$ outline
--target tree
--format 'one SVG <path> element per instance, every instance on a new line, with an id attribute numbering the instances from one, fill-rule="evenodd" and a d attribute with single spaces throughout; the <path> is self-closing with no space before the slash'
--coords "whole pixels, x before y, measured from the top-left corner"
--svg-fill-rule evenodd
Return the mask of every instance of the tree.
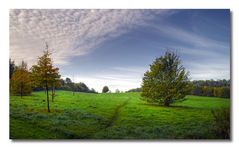
<path id="1" fill-rule="evenodd" d="M 90 91 L 86 84 L 82 82 L 78 83 L 75 84 L 76 88 L 75 87 L 76 91 L 81 92 L 89 92 Z"/>
<path id="2" fill-rule="evenodd" d="M 16 69 L 15 62 L 10 59 L 9 62 L 9 78 L 11 79 L 13 74 Z"/>
<path id="3" fill-rule="evenodd" d="M 65 80 L 67 85 L 68 83 L 69 85 L 73 83 L 72 82 L 71 79 L 67 77 Z"/>
<path id="4" fill-rule="evenodd" d="M 141 97 L 142 95 L 143 99 L 149 102 L 162 104 L 166 106 L 170 106 L 169 105 L 177 100 L 184 98 L 190 91 L 190 87 L 188 79 L 188 72 L 186 72 L 184 67 L 181 65 L 181 61 L 179 58 L 179 56 L 172 52 L 168 51 L 164 54 L 165 55 L 160 57 L 155 59 L 155 60 L 150 66 L 150 70 L 145 73 L 143 79 Z"/>
<path id="5" fill-rule="evenodd" d="M 102 90 L 102 93 L 106 93 L 110 91 L 109 90 L 108 86 L 104 86 Z"/>
<path id="6" fill-rule="evenodd" d="M 12 75 L 10 82 L 10 90 L 13 95 L 21 95 L 21 99 L 23 95 L 27 95 L 31 94 L 32 90 L 31 81 L 31 76 L 28 70 L 27 69 L 27 65 L 23 60 L 21 64 L 21 65 L 17 67 Z"/>
<path id="7" fill-rule="evenodd" d="M 46 89 L 47 101 L 47 106 L 48 112 L 50 112 L 49 95 L 49 89 L 50 87 L 54 88 L 56 84 L 56 83 L 60 81 L 59 68 L 57 68 L 53 67 L 52 60 L 50 57 L 50 54 L 47 48 L 47 51 L 44 51 L 44 52 L 43 56 L 39 57 L 38 60 L 37 65 L 33 65 L 31 69 L 32 70 L 32 74 L 35 84 L 36 84 L 45 88 Z M 54 97 L 53 95 L 52 99 L 52 101 Z M 54 92 L 53 89 L 52 92 Z M 48 46 L 47 47 L 48 49 Z"/>
<path id="8" fill-rule="evenodd" d="M 121 90 L 117 89 L 116 88 L 115 93 L 120 93 L 120 91 Z"/>
<path id="9" fill-rule="evenodd" d="M 95 89 L 93 88 L 91 88 L 90 93 L 97 93 Z"/>

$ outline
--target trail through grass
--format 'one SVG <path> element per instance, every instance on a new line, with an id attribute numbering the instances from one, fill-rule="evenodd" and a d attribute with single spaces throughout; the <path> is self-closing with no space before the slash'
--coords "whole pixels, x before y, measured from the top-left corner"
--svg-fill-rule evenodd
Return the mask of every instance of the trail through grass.
<path id="1" fill-rule="evenodd" d="M 17 96 L 10 96 L 10 138 L 15 139 L 81 139 L 212 139 L 219 138 L 213 131 L 213 117 L 211 110 L 231 107 L 230 106 L 230 100 L 226 99 L 209 97 L 187 96 L 185 101 L 175 103 L 170 107 L 166 107 L 148 104 L 140 99 L 140 93 L 112 93 L 100 94 L 78 93 L 72 94 L 72 92 L 62 91 L 57 91 L 57 95 L 54 102 L 50 103 L 51 109 L 51 113 L 47 113 L 45 97 L 44 92 L 35 92 L 30 96 L 24 96 L 22 99 Z"/>

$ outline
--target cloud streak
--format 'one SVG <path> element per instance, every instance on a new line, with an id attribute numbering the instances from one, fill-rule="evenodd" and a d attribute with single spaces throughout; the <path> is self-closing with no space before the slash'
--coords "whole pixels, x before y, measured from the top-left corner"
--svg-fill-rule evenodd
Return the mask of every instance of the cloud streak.
<path id="1" fill-rule="evenodd" d="M 229 37 L 227 37 L 229 31 L 227 27 L 221 27 L 215 26 L 214 19 L 210 22 L 206 22 L 199 18 L 194 18 L 185 22 L 182 18 L 172 22 L 172 18 L 176 16 L 180 18 L 178 11 L 172 10 L 112 10 L 108 9 L 94 10 L 65 9 L 49 10 L 40 9 L 36 10 L 21 10 L 15 9 L 10 11 L 10 57 L 18 63 L 24 59 L 30 66 L 36 62 L 38 56 L 42 55 L 42 52 L 45 48 L 45 42 L 48 42 L 51 53 L 55 64 L 60 66 L 63 76 L 72 77 L 72 72 L 75 76 L 75 82 L 83 82 L 101 92 L 103 85 L 108 85 L 113 92 L 116 89 L 124 90 L 139 87 L 142 81 L 143 74 L 149 67 L 148 65 L 152 62 L 155 57 L 159 57 L 164 48 L 176 50 L 181 57 L 183 64 L 190 72 L 192 80 L 203 79 L 215 79 L 230 78 L 230 48 Z M 211 28 L 212 26 L 219 30 L 212 31 L 201 28 L 200 24 Z M 202 16 L 207 18 L 207 14 Z"/>
<path id="2" fill-rule="evenodd" d="M 157 11 L 151 10 L 87 10 L 69 9 L 47 10 L 43 9 L 35 10 L 23 10 L 15 9 L 10 11 L 10 54 L 12 58 L 18 62 L 22 60 L 27 61 L 30 65 L 34 63 L 37 56 L 41 55 L 45 45 L 45 42 L 48 42 L 50 50 L 53 54 L 54 63 L 63 65 L 69 63 L 71 56 L 78 56 L 87 54 L 93 51 L 98 46 L 105 41 L 119 36 L 127 32 L 138 24 L 143 23 L 147 20 L 151 19 L 155 14 L 165 14 L 169 10 L 159 10 Z"/>

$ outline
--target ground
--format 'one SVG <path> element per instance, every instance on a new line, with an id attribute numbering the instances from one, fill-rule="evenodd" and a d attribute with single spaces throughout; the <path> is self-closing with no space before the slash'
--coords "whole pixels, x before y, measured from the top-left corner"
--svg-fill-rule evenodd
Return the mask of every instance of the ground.
<path id="1" fill-rule="evenodd" d="M 214 133 L 214 119 L 211 110 L 230 107 L 230 100 L 221 98 L 194 96 L 188 95 L 185 101 L 177 102 L 170 107 L 148 104 L 140 98 L 140 93 L 109 93 L 101 94 L 75 93 L 75 95 L 68 91 L 57 91 L 57 96 L 55 97 L 55 101 L 50 103 L 51 113 L 47 113 L 47 105 L 45 99 L 46 96 L 44 92 L 35 92 L 30 96 L 25 96 L 22 98 L 18 96 L 10 96 L 10 138 L 13 139 L 95 139 L 216 139 L 220 138 Z"/>

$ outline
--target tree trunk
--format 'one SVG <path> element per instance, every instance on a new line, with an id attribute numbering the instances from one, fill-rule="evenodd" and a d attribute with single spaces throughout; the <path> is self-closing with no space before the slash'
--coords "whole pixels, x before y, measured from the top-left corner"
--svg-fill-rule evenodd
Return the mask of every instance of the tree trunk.
<path id="1" fill-rule="evenodd" d="M 48 85 L 46 81 L 46 88 L 47 98 L 47 102 L 48 112 L 50 112 L 49 97 L 48 90 Z"/>
<path id="2" fill-rule="evenodd" d="M 169 107 L 170 103 L 169 101 L 171 100 L 165 100 L 164 103 L 165 106 Z"/>
<path id="3" fill-rule="evenodd" d="M 52 85 L 52 103 L 54 100 L 54 90 Z"/>
<path id="4" fill-rule="evenodd" d="M 23 91 L 23 86 L 21 81 L 20 92 L 21 97 L 22 99 Z"/>
<path id="5" fill-rule="evenodd" d="M 54 98 L 55 96 L 55 91 L 56 91 L 54 86 L 53 90 Z"/>

